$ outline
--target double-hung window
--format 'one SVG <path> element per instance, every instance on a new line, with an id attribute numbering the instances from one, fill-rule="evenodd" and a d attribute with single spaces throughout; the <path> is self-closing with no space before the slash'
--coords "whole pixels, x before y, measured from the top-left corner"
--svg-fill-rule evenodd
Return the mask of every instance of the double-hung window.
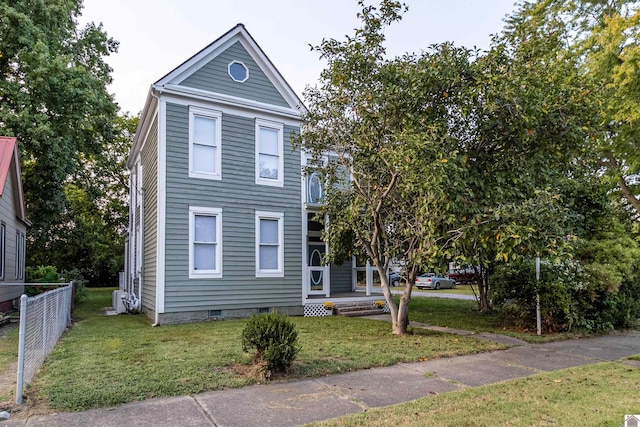
<path id="1" fill-rule="evenodd" d="M 217 208 L 194 207 L 190 207 L 189 218 L 190 237 L 189 240 L 189 252 L 190 278 L 222 278 L 222 210 Z"/>
<path id="2" fill-rule="evenodd" d="M 256 211 L 256 277 L 284 277 L 284 231 L 283 226 L 284 214 L 280 212 L 272 212 Z"/>
<path id="3" fill-rule="evenodd" d="M 192 177 L 210 179 L 221 179 L 221 121 L 222 115 L 220 112 L 196 107 L 190 107 L 189 112 L 189 176 Z"/>
<path id="4" fill-rule="evenodd" d="M 0 279 L 4 279 L 5 277 L 5 237 L 6 227 L 4 223 L 1 223 L 0 226 Z"/>
<path id="5" fill-rule="evenodd" d="M 15 279 L 24 279 L 25 248 L 25 235 L 23 232 L 17 231 L 16 236 L 16 246 L 15 269 Z"/>
<path id="6" fill-rule="evenodd" d="M 283 168 L 283 124 L 256 119 L 255 133 L 256 135 L 256 183 L 266 185 L 277 186 L 281 187 L 284 185 Z"/>

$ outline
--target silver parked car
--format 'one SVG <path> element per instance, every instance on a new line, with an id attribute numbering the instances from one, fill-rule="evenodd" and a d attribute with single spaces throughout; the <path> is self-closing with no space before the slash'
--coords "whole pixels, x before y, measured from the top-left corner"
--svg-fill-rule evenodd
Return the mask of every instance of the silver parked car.
<path id="1" fill-rule="evenodd" d="M 456 286 L 456 282 L 455 280 L 437 276 L 433 273 L 426 273 L 418 276 L 415 280 L 415 286 L 419 289 L 434 289 L 438 290 L 440 289 L 449 288 L 454 289 Z"/>

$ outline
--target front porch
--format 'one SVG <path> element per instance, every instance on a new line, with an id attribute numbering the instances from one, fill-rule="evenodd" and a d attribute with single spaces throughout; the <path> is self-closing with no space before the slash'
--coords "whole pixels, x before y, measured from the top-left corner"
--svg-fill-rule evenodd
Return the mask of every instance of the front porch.
<path id="1" fill-rule="evenodd" d="M 377 275 L 374 268 L 368 264 L 363 267 L 357 267 L 355 258 L 352 262 L 350 274 L 351 290 L 346 290 L 342 287 L 336 286 L 336 290 L 332 292 L 331 282 L 328 280 L 321 293 L 306 292 L 304 298 L 304 316 L 308 317 L 333 315 L 336 311 L 325 309 L 325 303 L 332 303 L 338 310 L 342 307 L 358 307 L 358 310 L 363 310 L 367 307 L 374 307 L 376 301 L 383 301 L 382 311 L 385 313 L 389 312 L 389 308 L 386 302 L 379 286 L 374 286 L 374 276 Z M 330 277 L 330 266 L 324 266 L 321 277 Z M 313 271 L 318 271 L 318 267 L 308 267 L 307 278 L 310 279 Z M 307 285 L 311 282 L 307 280 Z M 309 290 L 310 286 L 305 289 Z"/>
<path id="2" fill-rule="evenodd" d="M 306 236 L 306 241 L 303 247 L 303 290 L 302 301 L 304 309 L 304 317 L 333 315 L 334 311 L 325 309 L 325 303 L 332 303 L 334 307 L 347 306 L 373 307 L 376 301 L 382 301 L 384 313 L 389 311 L 380 288 L 373 285 L 381 283 L 376 268 L 371 266 L 369 261 L 361 260 L 359 265 L 355 256 L 348 262 L 341 265 L 331 265 L 325 264 L 325 255 L 329 249 L 327 243 L 322 238 L 322 231 L 327 224 L 317 219 L 317 200 L 308 198 L 303 223 L 303 232 Z M 312 190 L 309 194 L 315 194 Z"/>

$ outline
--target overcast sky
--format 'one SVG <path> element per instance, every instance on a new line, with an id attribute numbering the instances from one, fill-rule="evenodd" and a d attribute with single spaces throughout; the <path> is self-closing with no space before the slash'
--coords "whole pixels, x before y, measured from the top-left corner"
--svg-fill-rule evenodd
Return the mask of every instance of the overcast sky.
<path id="1" fill-rule="evenodd" d="M 309 44 L 317 45 L 325 38 L 342 39 L 360 25 L 355 15 L 359 10 L 356 0 L 85 0 L 81 24 L 91 21 L 103 24 L 108 35 L 120 42 L 119 52 L 107 59 L 113 70 L 113 84 L 109 87 L 123 111 L 136 114 L 142 109 L 150 85 L 237 24 L 242 23 L 300 97 L 306 85 L 314 85 L 323 67 L 316 53 L 310 51 Z M 409 52 L 419 52 L 436 43 L 451 41 L 460 46 L 488 48 L 491 34 L 499 33 L 503 26 L 503 18 L 513 11 L 515 0 L 403 0 L 410 8 L 401 21 L 392 25 L 386 32 L 388 54 L 394 56 Z"/>

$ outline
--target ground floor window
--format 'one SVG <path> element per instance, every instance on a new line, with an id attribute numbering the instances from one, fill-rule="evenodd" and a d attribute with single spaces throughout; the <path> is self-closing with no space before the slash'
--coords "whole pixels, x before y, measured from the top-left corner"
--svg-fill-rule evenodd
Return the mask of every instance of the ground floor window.
<path id="1" fill-rule="evenodd" d="M 190 278 L 218 278 L 222 277 L 222 210 L 217 208 L 195 207 L 190 207 L 189 226 L 190 230 L 189 243 L 189 252 Z"/>
<path id="2" fill-rule="evenodd" d="M 256 211 L 256 277 L 284 277 L 284 230 L 283 226 L 284 216 L 283 212 L 272 212 Z"/>

